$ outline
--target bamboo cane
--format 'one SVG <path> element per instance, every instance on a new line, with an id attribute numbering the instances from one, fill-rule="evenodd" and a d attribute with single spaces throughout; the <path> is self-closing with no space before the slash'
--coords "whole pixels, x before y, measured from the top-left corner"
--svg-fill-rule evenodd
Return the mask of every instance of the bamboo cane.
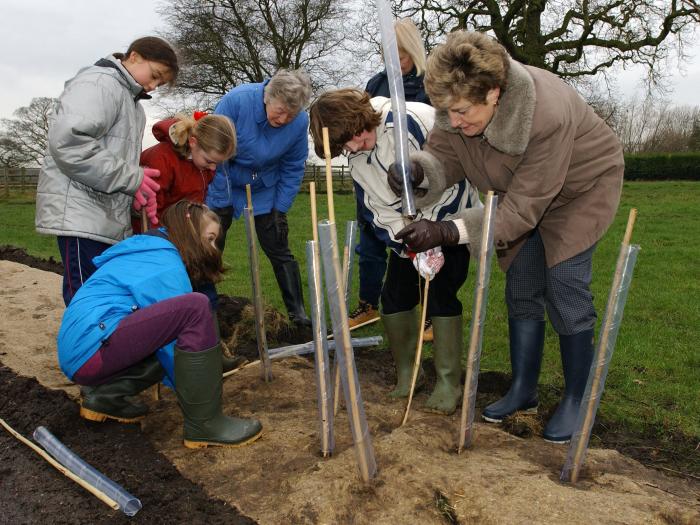
<path id="1" fill-rule="evenodd" d="M 376 466 L 366 419 L 363 412 L 360 385 L 355 366 L 354 358 L 347 321 L 347 313 L 344 302 L 341 297 L 339 283 L 341 274 L 338 253 L 336 249 L 336 242 L 335 229 L 333 223 L 325 222 L 319 225 L 320 230 L 319 234 L 324 265 L 324 270 L 333 326 L 333 330 L 336 335 L 336 353 L 341 359 L 341 375 L 346 407 L 352 431 L 360 473 L 365 483 L 376 474 Z"/>
<path id="2" fill-rule="evenodd" d="M 356 225 L 356 221 L 351 221 L 347 223 L 346 234 L 346 240 L 343 252 L 342 272 L 344 294 L 347 310 L 349 307 L 349 301 L 351 285 L 351 271 L 353 258 L 352 253 L 352 248 L 354 236 L 354 229 Z M 337 359 L 334 366 L 335 370 L 333 375 L 334 391 L 334 415 L 336 415 L 339 409 L 340 393 L 340 372 L 338 366 Z M 367 325 L 378 320 L 378 318 L 348 328 L 351 331 Z M 329 339 L 334 336 L 330 333 Z"/>
<path id="3" fill-rule="evenodd" d="M 497 202 L 497 198 L 493 191 L 488 191 L 486 199 L 479 256 L 479 262 L 472 318 L 463 395 L 458 448 L 460 454 L 465 446 L 470 446 L 473 438 L 473 423 L 475 408 L 475 395 L 477 387 L 483 330 L 483 323 L 485 316 L 485 308 L 488 296 L 488 287 L 490 276 L 490 264 L 493 251 L 493 234 L 492 227 L 494 220 Z"/>
<path id="4" fill-rule="evenodd" d="M 581 406 L 579 410 L 586 410 L 577 440 L 573 438 L 570 446 L 569 457 L 561 475 L 562 480 L 569 478 L 573 485 L 578 481 L 593 424 L 595 419 L 599 398 L 603 391 L 605 379 L 603 372 L 605 368 L 605 361 L 608 354 L 607 350 L 610 343 L 610 336 L 615 324 L 612 320 L 612 314 L 615 309 L 615 302 L 617 298 L 615 291 L 619 289 L 623 278 L 623 273 L 633 229 L 637 214 L 637 208 L 631 208 L 626 228 L 617 262 L 606 310 L 606 316 L 604 324 L 601 329 L 600 339 L 594 361 L 595 371 L 593 376 L 590 380 L 590 389 L 586 389 L 589 393 L 585 407 Z M 571 463 L 571 468 L 569 476 L 567 467 Z"/>
<path id="5" fill-rule="evenodd" d="M 141 207 L 141 221 L 142 233 L 145 233 L 149 228 L 149 223 L 146 210 L 145 207 Z"/>
<path id="6" fill-rule="evenodd" d="M 334 332 L 338 331 L 342 337 L 342 341 L 337 341 L 336 353 L 343 352 L 345 363 L 346 385 L 346 404 L 352 427 L 358 463 L 363 480 L 367 482 L 376 475 L 376 465 L 370 441 L 356 433 L 367 426 L 366 420 L 360 411 L 361 395 L 359 389 L 359 383 L 356 373 L 345 304 L 338 292 L 335 316 L 333 320 Z M 331 262 L 324 265 L 324 272 L 328 286 L 328 281 L 335 281 L 335 289 L 339 291 L 337 284 L 341 275 L 340 264 L 337 251 L 335 245 L 336 237 L 330 150 L 328 130 L 325 126 L 322 131 L 324 155 L 326 163 L 326 182 L 329 214 L 328 229 L 332 251 L 330 259 L 324 254 L 324 263 Z M 334 302 L 329 300 L 333 314 Z M 327 286 L 327 290 L 332 287 Z"/>
<path id="7" fill-rule="evenodd" d="M 421 317 L 418 342 L 417 342 L 410 389 L 404 415 L 400 426 L 403 426 L 407 421 L 411 405 L 421 361 L 426 318 L 427 312 L 429 288 L 430 280 L 426 278 L 424 286 L 424 296 Z"/>
<path id="8" fill-rule="evenodd" d="M 318 235 L 317 212 L 316 193 L 315 182 L 309 182 L 310 200 L 311 213 L 312 223 L 312 237 L 314 242 L 318 244 Z"/>
<path id="9" fill-rule="evenodd" d="M 333 411 L 334 415 L 337 415 L 339 409 L 340 399 L 340 369 L 336 358 L 334 367 L 333 390 Z M 346 289 L 349 272 L 348 260 L 349 254 L 348 245 L 344 247 L 342 268 L 343 272 L 342 276 L 344 289 Z"/>
<path id="10" fill-rule="evenodd" d="M 333 191 L 332 173 L 331 158 L 329 142 L 329 133 L 327 127 L 322 127 L 322 136 L 325 162 L 326 182 L 326 189 L 328 205 L 329 221 L 335 225 L 335 217 Z M 336 416 L 339 410 L 340 396 L 340 370 L 336 358 L 335 360 L 333 379 L 333 412 Z"/>
<path id="11" fill-rule="evenodd" d="M 246 224 L 248 236 L 248 241 L 251 275 L 254 303 L 256 322 L 256 336 L 261 365 L 261 375 L 265 382 L 270 382 L 272 379 L 272 371 L 268 353 L 264 320 L 264 310 L 260 280 L 257 253 L 255 222 L 252 203 L 252 198 L 250 185 L 246 184 L 247 207 L 244 211 L 246 212 Z"/>
<path id="12" fill-rule="evenodd" d="M 329 222 L 335 224 L 335 215 L 333 195 L 333 185 L 332 176 L 331 157 L 329 143 L 329 135 L 327 127 L 323 127 L 322 130 L 323 146 L 324 150 L 326 177 L 326 185 L 328 204 Z"/>
<path id="13" fill-rule="evenodd" d="M 49 454 L 14 430 L 0 417 L 0 423 L 10 434 L 33 450 L 60 472 L 70 479 L 78 484 L 114 510 L 119 510 L 119 506 L 117 502 L 104 493 L 75 474 L 53 458 Z"/>

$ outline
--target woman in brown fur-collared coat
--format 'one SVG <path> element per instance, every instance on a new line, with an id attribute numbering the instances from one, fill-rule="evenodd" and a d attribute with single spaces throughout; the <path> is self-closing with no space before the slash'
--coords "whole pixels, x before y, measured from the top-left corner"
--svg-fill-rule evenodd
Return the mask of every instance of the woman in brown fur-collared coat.
<path id="1" fill-rule="evenodd" d="M 417 195 L 417 205 L 430 200 L 439 190 L 465 177 L 482 192 L 493 190 L 499 196 L 494 228 L 494 243 L 502 269 L 506 271 L 506 300 L 509 316 L 510 349 L 513 381 L 507 396 L 484 409 L 483 418 L 496 423 L 517 411 L 537 409 L 537 385 L 544 343 L 545 309 L 559 337 L 565 383 L 564 397 L 544 430 L 544 438 L 557 443 L 570 440 L 592 360 L 596 315 L 590 290 L 592 257 L 596 244 L 615 217 L 620 196 L 624 167 L 621 145 L 612 131 L 571 87 L 552 73 L 513 61 L 502 46 L 484 34 L 458 31 L 449 35 L 445 44 L 437 47 L 430 56 L 424 84 L 438 115 L 425 150 L 411 157 L 415 186 L 423 188 Z M 417 221 L 398 234 L 416 253 L 437 245 L 469 243 L 472 254 L 479 249 L 484 210 L 470 209 L 459 220 L 439 222 Z M 391 170 L 390 183 L 397 193 L 401 186 L 396 170 Z"/>

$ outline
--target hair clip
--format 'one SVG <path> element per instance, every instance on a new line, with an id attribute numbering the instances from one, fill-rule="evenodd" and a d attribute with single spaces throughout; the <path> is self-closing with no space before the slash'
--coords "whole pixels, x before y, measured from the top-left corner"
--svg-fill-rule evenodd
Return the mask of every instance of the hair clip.
<path id="1" fill-rule="evenodd" d="M 208 113 L 204 111 L 194 111 L 193 113 L 193 117 L 195 121 L 197 121 L 204 117 L 208 115 Z"/>

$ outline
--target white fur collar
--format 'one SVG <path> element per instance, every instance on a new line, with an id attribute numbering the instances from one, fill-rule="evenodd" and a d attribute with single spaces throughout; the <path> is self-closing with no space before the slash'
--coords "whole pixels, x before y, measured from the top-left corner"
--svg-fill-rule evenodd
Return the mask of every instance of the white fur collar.
<path id="1" fill-rule="evenodd" d="M 504 153 L 515 156 L 524 154 L 529 141 L 536 100 L 534 81 L 523 65 L 511 59 L 510 61 L 507 89 L 501 94 L 496 111 L 490 123 L 484 131 L 483 135 L 491 146 Z M 453 133 L 462 133 L 459 129 L 451 127 L 447 111 L 442 109 L 436 111 L 435 127 Z"/>

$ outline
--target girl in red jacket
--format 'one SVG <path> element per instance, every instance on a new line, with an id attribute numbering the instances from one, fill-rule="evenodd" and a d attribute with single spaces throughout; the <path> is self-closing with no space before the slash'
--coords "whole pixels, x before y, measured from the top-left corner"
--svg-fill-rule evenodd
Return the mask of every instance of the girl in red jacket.
<path id="1" fill-rule="evenodd" d="M 171 205 L 182 199 L 203 203 L 206 195 L 206 190 L 215 173 L 216 165 L 232 157 L 236 150 L 236 134 L 234 126 L 230 119 L 221 115 L 210 115 L 196 111 L 193 116 L 178 115 L 173 118 L 158 122 L 152 127 L 153 134 L 160 143 L 143 151 L 140 158 L 140 165 L 160 170 L 159 184 L 161 189 L 157 192 L 157 212 L 158 218 Z"/>

